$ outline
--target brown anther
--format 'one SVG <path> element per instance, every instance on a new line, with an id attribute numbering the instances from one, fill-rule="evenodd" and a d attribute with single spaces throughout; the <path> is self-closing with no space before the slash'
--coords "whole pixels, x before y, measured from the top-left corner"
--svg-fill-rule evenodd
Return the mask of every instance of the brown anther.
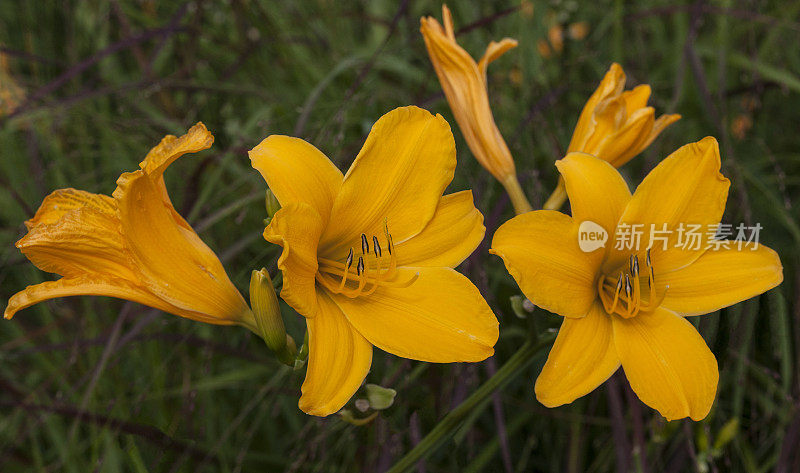
<path id="1" fill-rule="evenodd" d="M 373 235 L 373 250 L 375 254 L 376 257 L 381 258 L 382 254 L 381 248 L 378 240 L 376 236 Z"/>
<path id="2" fill-rule="evenodd" d="M 361 240 L 362 254 L 365 255 L 369 253 L 369 246 L 368 241 L 366 235 L 362 233 L 361 236 Z"/>
<path id="3" fill-rule="evenodd" d="M 630 278 L 628 274 L 625 274 L 624 278 L 625 282 L 625 290 L 626 296 L 630 302 L 631 297 L 632 289 Z"/>
<path id="4" fill-rule="evenodd" d="M 354 254 L 353 248 L 351 247 L 348 254 L 345 265 L 345 271 L 349 270 L 352 265 Z"/>
<path id="5" fill-rule="evenodd" d="M 357 274 L 359 277 L 363 273 L 365 268 L 364 264 L 363 257 L 360 256 L 357 265 Z"/>

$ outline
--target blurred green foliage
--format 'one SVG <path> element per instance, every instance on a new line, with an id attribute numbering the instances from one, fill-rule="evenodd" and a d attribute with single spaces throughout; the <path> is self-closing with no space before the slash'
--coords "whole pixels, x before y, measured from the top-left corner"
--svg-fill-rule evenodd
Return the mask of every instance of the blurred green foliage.
<path id="1" fill-rule="evenodd" d="M 535 207 L 557 183 L 553 161 L 561 157 L 581 108 L 612 60 L 624 65 L 630 84 L 650 83 L 657 112 L 681 113 L 684 117 L 622 171 L 633 185 L 664 156 L 685 143 L 713 134 L 721 141 L 724 173 L 733 180 L 725 221 L 763 224 L 761 240 L 781 254 L 787 281 L 770 293 L 694 321 L 718 358 L 721 374 L 716 406 L 704 422 L 667 422 L 637 400 L 618 374 L 590 395 L 557 410 L 543 408 L 533 397 L 533 382 L 544 360 L 543 355 L 462 426 L 447 444 L 424 462 L 425 471 L 800 471 L 800 304 L 796 290 L 800 236 L 800 3 L 789 1 L 638 2 L 553 0 L 530 2 L 459 2 L 451 5 L 462 45 L 478 57 L 490 40 L 510 35 L 520 46 L 489 67 L 489 86 L 495 117 L 515 157 L 522 183 Z M 165 176 L 174 203 L 220 257 L 234 281 L 245 293 L 251 270 L 266 266 L 274 277 L 277 248 L 262 240 L 265 185 L 245 153 L 270 133 L 303 136 L 346 170 L 375 119 L 394 107 L 415 104 L 452 119 L 418 33 L 420 15 L 441 15 L 439 2 L 195 0 L 187 3 L 146 0 L 0 1 L 1 93 L 0 142 L 0 300 L 49 277 L 27 262 L 13 246 L 45 194 L 64 186 L 110 194 L 121 171 L 132 170 L 165 133 L 180 134 L 201 119 L 217 137 L 213 150 L 177 162 Z M 63 299 L 35 306 L 0 324 L 0 466 L 3 472 L 26 471 L 315 471 L 384 471 L 518 349 L 533 319 L 541 331 L 558 328 L 559 318 L 538 310 L 523 319 L 515 317 L 510 298 L 520 293 L 498 259 L 487 254 L 486 243 L 461 268 L 481 288 L 497 313 L 502 329 L 494 360 L 472 365 L 432 365 L 400 359 L 377 351 L 368 381 L 398 391 L 393 405 L 365 425 L 308 417 L 296 408 L 303 371 L 294 372 L 272 358 L 263 343 L 245 330 L 198 324 L 123 301 L 88 297 Z M 490 234 L 513 213 L 499 185 L 474 161 L 454 123 L 459 161 L 451 191 L 473 188 Z M 551 26 L 564 26 L 564 51 L 541 55 Z M 302 341 L 303 319 L 284 305 L 288 332 Z M 588 35 L 580 40 L 569 36 L 569 24 L 586 21 Z M 360 416 L 353 403 L 370 395 L 363 388 L 346 408 Z"/>

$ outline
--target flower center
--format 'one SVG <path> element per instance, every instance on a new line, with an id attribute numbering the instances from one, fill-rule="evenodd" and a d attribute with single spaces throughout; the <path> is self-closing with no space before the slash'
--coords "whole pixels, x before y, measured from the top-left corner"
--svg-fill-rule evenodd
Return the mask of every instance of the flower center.
<path id="1" fill-rule="evenodd" d="M 362 232 L 361 237 L 361 252 L 357 254 L 352 246 L 344 260 L 340 261 L 318 257 L 318 271 L 315 276 L 317 282 L 331 292 L 353 298 L 370 295 L 379 287 L 409 287 L 418 277 L 418 273 L 405 281 L 398 281 L 397 259 L 392 237 L 388 230 L 388 226 L 384 222 L 384 250 L 377 236 L 373 235 L 371 239 L 372 246 L 370 249 L 370 239 Z"/>
<path id="2" fill-rule="evenodd" d="M 620 268 L 609 275 L 602 274 L 598 281 L 598 292 L 606 312 L 610 314 L 616 314 L 624 318 L 631 318 L 635 316 L 641 311 L 648 312 L 659 306 L 664 297 L 665 293 L 659 298 L 656 293 L 655 276 L 650 256 L 650 252 L 648 248 L 645 260 L 647 274 L 641 275 L 638 255 L 634 254 L 630 256 L 627 268 Z M 645 280 L 648 286 L 645 300 L 642 288 Z"/>

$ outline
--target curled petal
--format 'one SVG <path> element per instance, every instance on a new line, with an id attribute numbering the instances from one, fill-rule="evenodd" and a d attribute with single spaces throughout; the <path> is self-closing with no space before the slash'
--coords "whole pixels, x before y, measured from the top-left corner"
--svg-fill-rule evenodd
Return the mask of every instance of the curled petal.
<path id="1" fill-rule="evenodd" d="M 301 203 L 290 203 L 277 212 L 264 232 L 264 238 L 268 241 L 282 246 L 283 250 L 278 262 L 278 267 L 283 273 L 283 285 L 280 296 L 299 313 L 307 317 L 313 317 L 317 309 L 317 295 L 315 285 L 315 275 L 318 268 L 317 249 L 323 226 L 321 218 L 313 207 Z"/>

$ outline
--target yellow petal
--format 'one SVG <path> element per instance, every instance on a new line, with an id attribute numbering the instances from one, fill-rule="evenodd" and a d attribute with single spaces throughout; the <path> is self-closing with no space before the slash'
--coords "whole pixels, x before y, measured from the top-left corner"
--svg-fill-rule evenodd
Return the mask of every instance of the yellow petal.
<path id="1" fill-rule="evenodd" d="M 670 125 L 680 120 L 681 116 L 680 114 L 665 114 L 656 119 L 654 123 L 648 139 L 643 145 L 642 148 L 643 149 L 650 145 L 660 133 Z"/>
<path id="2" fill-rule="evenodd" d="M 432 219 L 421 233 L 404 242 L 397 242 L 395 249 L 398 266 L 433 266 L 454 268 L 470 255 L 480 243 L 485 233 L 485 228 L 483 224 L 483 215 L 475 208 L 471 191 L 463 191 L 442 197 Z"/>
<path id="3" fill-rule="evenodd" d="M 318 149 L 301 139 L 277 135 L 273 135 L 268 137 L 249 152 L 252 166 L 260 172 L 283 207 L 292 203 L 305 203 L 314 208 L 322 218 L 323 223 L 327 223 L 334 200 L 342 185 L 343 176 L 336 166 Z"/>
<path id="4" fill-rule="evenodd" d="M 494 345 L 498 337 L 498 321 L 476 287 L 464 276 L 452 269 L 426 267 L 422 268 L 403 268 L 400 272 L 399 280 L 407 280 L 417 271 L 420 277 L 408 287 L 381 287 L 370 296 L 352 299 L 336 294 L 333 299 L 353 326 L 371 343 L 383 350 L 401 357 L 430 362 L 471 362 L 480 361 L 492 355 Z"/>
<path id="5" fill-rule="evenodd" d="M 618 63 L 613 63 L 597 88 L 585 105 L 580 115 L 568 148 L 568 152 L 581 151 L 586 151 L 585 144 L 594 132 L 596 125 L 596 121 L 594 117 L 596 107 L 603 101 L 610 97 L 620 94 L 624 88 L 626 77 L 622 68 Z"/>
<path id="6" fill-rule="evenodd" d="M 248 310 L 241 295 L 231 282 L 216 255 L 191 231 L 192 238 L 186 238 L 187 230 L 176 222 L 174 208 L 162 199 L 163 184 L 150 178 L 143 170 L 124 174 L 119 178 L 113 195 L 118 205 L 121 229 L 126 241 L 126 248 L 131 256 L 144 288 L 158 298 L 183 309 L 206 314 L 212 318 L 222 320 L 240 319 Z"/>
<path id="7" fill-rule="evenodd" d="M 700 420 L 706 417 L 714 401 L 719 375 L 716 359 L 692 324 L 682 317 L 668 310 L 660 308 L 652 312 L 640 314 L 632 318 L 612 317 L 615 345 L 624 370 L 633 390 L 644 403 L 655 409 L 668 420 L 690 417 L 694 420 Z"/>
<path id="8" fill-rule="evenodd" d="M 646 107 L 651 94 L 651 90 L 650 86 L 646 84 L 637 86 L 631 90 L 622 92 L 621 96 L 622 96 L 625 102 L 627 111 L 629 116 L 638 109 Z"/>
<path id="9" fill-rule="evenodd" d="M 570 153 L 563 159 L 556 161 L 556 166 L 564 179 L 567 193 L 569 198 L 573 221 L 579 225 L 585 221 L 590 221 L 599 225 L 604 228 L 609 236 L 605 248 L 609 247 L 614 243 L 609 239 L 614 232 L 617 224 L 631 197 L 627 184 L 617 170 L 606 161 L 584 153 Z M 606 249 L 584 254 L 584 257 L 590 257 L 594 259 L 594 263 L 598 268 L 606 253 Z"/>
<path id="10" fill-rule="evenodd" d="M 719 248 L 706 251 L 693 263 L 683 268 L 657 277 L 656 281 L 659 286 L 669 286 L 661 306 L 684 315 L 699 315 L 709 313 L 748 299 L 775 287 L 783 281 L 783 271 L 778 253 L 761 244 L 754 250 L 752 244 L 747 244 L 738 249 L 736 242 L 731 242 L 730 249 Z"/>
<path id="11" fill-rule="evenodd" d="M 133 269 L 134 265 L 126 250 L 117 215 L 88 205 L 82 208 L 74 208 L 62 214 L 58 220 L 52 223 L 42 223 L 59 210 L 42 215 L 41 208 L 35 217 L 40 223 L 32 225 L 28 233 L 15 244 L 29 260 L 41 270 L 67 277 L 76 277 L 86 274 L 94 273 L 121 278 L 133 282 L 138 282 L 138 273 Z"/>
<path id="12" fill-rule="evenodd" d="M 421 31 L 429 56 L 455 119 L 472 153 L 481 164 L 501 182 L 512 178 L 516 179 L 515 168 L 512 156 L 494 120 L 489 101 L 486 80 L 486 68 L 489 62 L 496 59 L 506 51 L 516 45 L 516 40 L 505 39 L 498 43 L 491 43 L 479 65 L 475 61 L 456 41 L 453 32 L 452 18 L 448 9 L 443 5 L 444 28 L 432 17 L 421 18 Z"/>
<path id="13" fill-rule="evenodd" d="M 537 399 L 547 407 L 555 407 L 569 403 L 589 393 L 606 380 L 617 370 L 620 365 L 613 339 L 612 324 L 610 317 L 600 304 L 595 303 L 585 317 L 580 319 L 564 319 L 547 361 L 536 381 L 535 390 Z"/>
<path id="14" fill-rule="evenodd" d="M 654 122 L 655 110 L 651 107 L 644 107 L 634 111 L 623 126 L 615 132 L 609 135 L 608 139 L 604 144 L 603 149 L 597 154 L 600 156 L 608 157 L 610 162 L 614 167 L 619 168 L 641 152 L 652 140 L 651 133 Z"/>
<path id="15" fill-rule="evenodd" d="M 563 316 L 578 318 L 585 316 L 596 298 L 596 276 L 598 261 L 580 250 L 578 243 L 578 226 L 570 217 L 555 211 L 533 211 L 513 218 L 499 227 L 493 238 L 490 253 L 500 256 L 522 291 L 533 303 L 549 311 Z"/>
<path id="16" fill-rule="evenodd" d="M 308 415 L 325 416 L 335 413 L 343 407 L 358 389 L 370 369 L 372 357 L 372 347 L 368 341 L 351 327 L 340 310 L 324 293 L 319 296 L 319 313 L 317 317 L 306 320 L 309 338 L 309 349 L 308 366 L 299 404 L 299 408 Z"/>
<path id="17" fill-rule="evenodd" d="M 200 313 L 185 310 L 174 306 L 158 298 L 123 279 L 96 275 L 86 275 L 72 278 L 62 278 L 55 281 L 49 281 L 30 286 L 12 296 L 4 312 L 5 319 L 11 319 L 16 312 L 43 301 L 61 297 L 88 295 L 113 297 L 128 300 L 156 308 L 163 311 L 198 321 L 221 324 L 229 324 L 234 322 L 223 320 L 214 320 Z"/>
<path id="18" fill-rule="evenodd" d="M 186 134 L 179 137 L 171 135 L 165 136 L 160 143 L 149 152 L 145 158 L 139 165 L 144 172 L 154 178 L 162 175 L 164 171 L 170 164 L 183 155 L 189 153 L 195 153 L 209 148 L 213 145 L 214 138 L 202 122 L 199 122 L 188 130 Z"/>
<path id="19" fill-rule="evenodd" d="M 651 229 L 661 230 L 665 223 L 668 234 L 653 234 L 652 260 L 656 275 L 680 268 L 694 261 L 703 251 L 709 238 L 707 232 L 708 225 L 719 223 L 724 211 L 730 182 L 720 172 L 721 165 L 718 144 L 714 138 L 708 137 L 698 142 L 686 145 L 674 152 L 649 173 L 635 191 L 620 221 L 620 225 L 641 225 L 641 253 L 650 245 Z M 678 245 L 679 225 L 699 225 L 702 241 L 697 250 L 691 247 L 683 248 Z M 604 267 L 609 272 L 627 263 L 630 251 L 618 251 L 612 247 Z M 657 236 L 669 237 L 665 242 L 658 241 Z"/>
<path id="20" fill-rule="evenodd" d="M 359 247 L 360 235 L 383 235 L 385 221 L 395 241 L 403 241 L 421 232 L 433 216 L 444 190 L 452 179 L 456 162 L 454 140 L 448 124 L 440 115 L 434 116 L 422 109 L 413 106 L 395 109 L 382 117 L 375 123 L 364 145 L 347 174 L 331 211 L 330 223 L 326 226 L 320 245 L 322 253 L 332 259 L 343 259 L 350 247 Z"/>
<path id="21" fill-rule="evenodd" d="M 478 63 L 478 68 L 485 77 L 488 65 L 500 57 L 509 50 L 517 47 L 518 43 L 516 40 L 509 38 L 504 38 L 499 42 L 491 41 L 486 50 L 484 55 Z"/>
<path id="22" fill-rule="evenodd" d="M 264 232 L 264 236 L 267 241 L 283 246 L 283 250 L 278 262 L 278 267 L 283 273 L 283 285 L 280 296 L 299 313 L 307 317 L 313 317 L 317 309 L 317 296 L 315 286 L 315 275 L 318 268 L 317 247 L 323 226 L 321 218 L 314 208 L 302 203 L 289 203 L 277 212 Z"/>
<path id="23" fill-rule="evenodd" d="M 42 224 L 51 224 L 56 222 L 66 213 L 72 210 L 83 209 L 89 209 L 106 214 L 116 216 L 116 205 L 113 199 L 107 195 L 96 194 L 71 188 L 66 188 L 57 190 L 53 192 L 45 198 L 33 218 L 25 222 L 26 227 L 30 229 Z"/>

